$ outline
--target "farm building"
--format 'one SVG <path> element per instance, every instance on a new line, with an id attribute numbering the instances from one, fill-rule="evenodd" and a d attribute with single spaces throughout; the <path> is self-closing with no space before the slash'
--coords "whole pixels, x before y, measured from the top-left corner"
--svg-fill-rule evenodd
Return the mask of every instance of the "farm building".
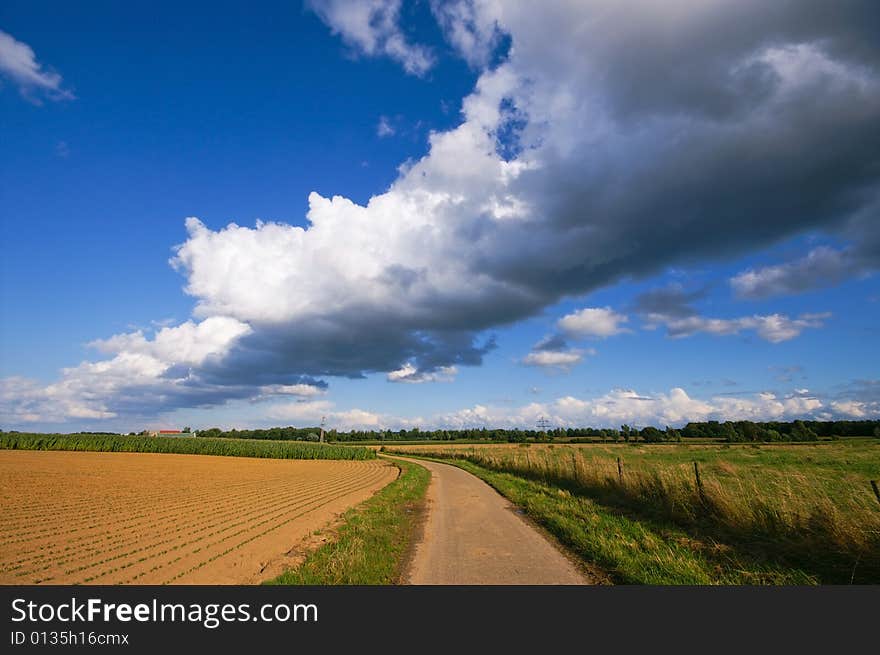
<path id="1" fill-rule="evenodd" d="M 164 429 L 162 430 L 148 430 L 147 434 L 152 437 L 163 436 L 177 436 L 186 435 L 188 436 L 195 433 L 190 432 L 189 429 L 184 430 L 170 429 Z"/>

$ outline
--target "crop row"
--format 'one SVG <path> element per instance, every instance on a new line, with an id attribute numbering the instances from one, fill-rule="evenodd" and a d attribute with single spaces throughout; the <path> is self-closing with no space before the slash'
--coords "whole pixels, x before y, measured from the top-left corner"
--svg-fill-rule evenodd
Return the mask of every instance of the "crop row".
<path id="1" fill-rule="evenodd" d="M 291 441 L 242 440 L 234 439 L 179 437 L 162 437 L 85 434 L 63 435 L 59 434 L 0 433 L 0 449 L 162 453 L 189 454 L 308 460 L 324 459 L 335 460 L 366 460 L 376 458 L 375 452 L 367 448 Z"/>

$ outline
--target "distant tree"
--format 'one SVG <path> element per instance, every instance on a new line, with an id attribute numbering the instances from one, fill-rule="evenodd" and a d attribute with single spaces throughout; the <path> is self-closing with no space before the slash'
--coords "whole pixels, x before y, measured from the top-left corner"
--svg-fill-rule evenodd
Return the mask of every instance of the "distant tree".
<path id="1" fill-rule="evenodd" d="M 643 440 L 648 443 L 655 443 L 662 442 L 665 438 L 665 434 L 658 429 L 652 426 L 647 426 L 641 430 L 640 435 Z"/>
<path id="2" fill-rule="evenodd" d="M 792 440 L 799 441 L 814 441 L 817 439 L 817 435 L 815 431 L 805 425 L 804 421 L 800 420 L 796 420 L 793 425 L 790 433 Z"/>
<path id="3" fill-rule="evenodd" d="M 184 433 L 191 433 L 191 428 L 187 426 L 188 427 L 184 427 L 182 431 Z"/>
<path id="4" fill-rule="evenodd" d="M 783 439 L 782 434 L 778 431 L 773 429 L 763 428 L 762 429 L 761 437 L 763 441 L 771 442 L 782 441 Z"/>
<path id="5" fill-rule="evenodd" d="M 738 430 L 744 441 L 754 442 L 759 440 L 759 427 L 754 423 L 750 421 L 742 421 L 737 424 Z"/>
<path id="6" fill-rule="evenodd" d="M 727 421 L 720 425 L 718 436 L 729 442 L 734 442 L 742 440 L 741 434 L 737 431 L 735 424 L 729 421 Z"/>

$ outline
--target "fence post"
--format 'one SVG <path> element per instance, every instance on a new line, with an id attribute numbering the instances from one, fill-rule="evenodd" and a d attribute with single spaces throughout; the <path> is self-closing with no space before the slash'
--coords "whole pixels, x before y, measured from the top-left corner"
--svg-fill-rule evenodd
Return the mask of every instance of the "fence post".
<path id="1" fill-rule="evenodd" d="M 622 476 L 622 464 L 621 459 L 618 455 L 617 459 L 617 463 L 619 482 L 622 486 L 623 481 Z"/>
<path id="2" fill-rule="evenodd" d="M 698 462 L 694 461 L 694 469 L 696 485 L 696 488 L 700 497 L 701 502 L 705 503 L 705 496 L 700 474 L 699 469 Z"/>
<path id="3" fill-rule="evenodd" d="M 879 503 L 880 501 L 880 489 L 878 489 L 878 484 L 876 480 L 871 480 L 870 482 L 875 495 L 878 501 Z"/>

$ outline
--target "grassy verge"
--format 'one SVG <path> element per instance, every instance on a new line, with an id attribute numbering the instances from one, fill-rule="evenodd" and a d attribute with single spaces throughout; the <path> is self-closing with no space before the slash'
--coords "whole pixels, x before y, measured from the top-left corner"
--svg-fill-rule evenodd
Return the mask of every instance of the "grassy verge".
<path id="1" fill-rule="evenodd" d="M 812 572 L 764 558 L 670 524 L 627 513 L 620 508 L 608 507 L 592 499 L 546 483 L 483 467 L 463 459 L 429 458 L 458 466 L 481 478 L 526 512 L 529 517 L 556 537 L 562 545 L 588 565 L 600 567 L 615 584 L 682 585 L 765 585 L 818 584 L 823 581 Z"/>
<path id="2" fill-rule="evenodd" d="M 159 437 L 81 434 L 70 435 L 48 434 L 4 433 L 0 435 L 0 449 L 124 452 L 193 454 L 285 459 L 314 459 L 359 460 L 375 459 L 376 453 L 366 448 L 302 442 L 183 437 Z"/>
<path id="3" fill-rule="evenodd" d="M 420 511 L 431 474 L 423 467 L 408 462 L 394 461 L 402 471 L 398 478 L 370 499 L 346 513 L 336 539 L 313 552 L 300 565 L 264 584 L 301 585 L 384 585 L 398 582 L 420 515 Z"/>

